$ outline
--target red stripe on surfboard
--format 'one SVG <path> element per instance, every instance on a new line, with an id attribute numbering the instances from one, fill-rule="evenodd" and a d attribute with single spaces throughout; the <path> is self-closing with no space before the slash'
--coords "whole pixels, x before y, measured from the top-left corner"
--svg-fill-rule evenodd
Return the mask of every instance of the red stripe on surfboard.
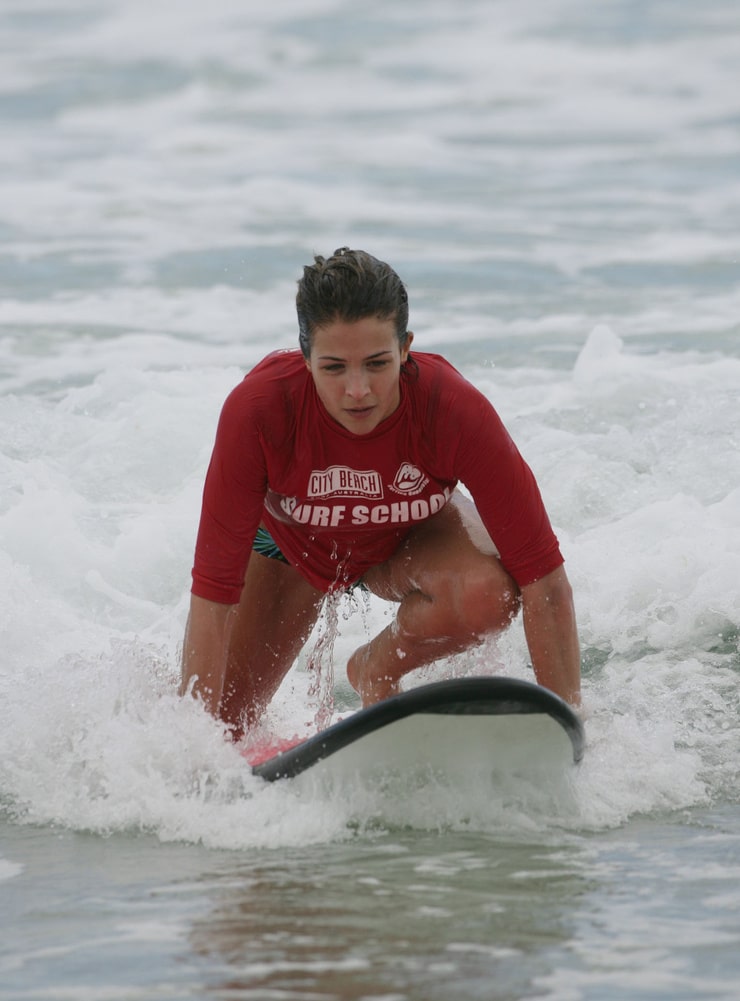
<path id="1" fill-rule="evenodd" d="M 291 738 L 283 738 L 269 737 L 242 748 L 240 752 L 250 765 L 254 767 L 271 758 L 290 749 L 304 741 L 305 737 L 296 735 Z"/>

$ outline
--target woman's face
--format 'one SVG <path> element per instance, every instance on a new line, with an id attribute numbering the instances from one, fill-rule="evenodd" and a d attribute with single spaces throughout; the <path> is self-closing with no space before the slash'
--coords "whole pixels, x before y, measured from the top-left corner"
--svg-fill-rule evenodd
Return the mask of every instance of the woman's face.
<path id="1" fill-rule="evenodd" d="M 331 417 L 347 430 L 359 435 L 368 434 L 396 410 L 400 402 L 400 367 L 407 359 L 413 335 L 409 333 L 404 348 L 400 348 L 394 320 L 368 317 L 355 321 L 338 321 L 314 331 L 310 355 L 306 363 L 314 381 L 320 400 Z"/>

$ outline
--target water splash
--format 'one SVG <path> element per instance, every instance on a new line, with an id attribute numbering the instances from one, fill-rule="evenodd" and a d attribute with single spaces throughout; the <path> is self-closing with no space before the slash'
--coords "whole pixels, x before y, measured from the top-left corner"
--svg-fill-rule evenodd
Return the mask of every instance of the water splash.
<path id="1" fill-rule="evenodd" d="M 341 599 L 341 593 L 328 594 L 325 600 L 323 612 L 317 627 L 319 633 L 309 656 L 307 668 L 312 677 L 308 692 L 310 698 L 315 699 L 317 706 L 314 721 L 317 729 L 321 730 L 330 724 L 334 711 L 334 648 L 338 632 L 338 606 Z"/>

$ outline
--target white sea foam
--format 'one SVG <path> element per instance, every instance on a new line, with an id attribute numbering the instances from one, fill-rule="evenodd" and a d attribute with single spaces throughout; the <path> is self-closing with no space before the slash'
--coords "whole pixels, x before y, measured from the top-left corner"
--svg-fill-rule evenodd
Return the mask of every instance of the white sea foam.
<path id="1" fill-rule="evenodd" d="M 22 864 L 11 862 L 0 857 L 0 883 L 14 878 L 22 873 L 24 868 Z"/>

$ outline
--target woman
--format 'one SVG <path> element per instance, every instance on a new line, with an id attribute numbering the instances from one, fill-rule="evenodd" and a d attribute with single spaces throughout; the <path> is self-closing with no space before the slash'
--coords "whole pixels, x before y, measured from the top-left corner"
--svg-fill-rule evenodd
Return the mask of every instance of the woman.
<path id="1" fill-rule="evenodd" d="M 350 656 L 348 678 L 366 706 L 398 692 L 401 678 L 412 670 L 474 646 L 508 626 L 520 609 L 536 679 L 576 706 L 580 699 L 579 650 L 571 590 L 558 546 L 533 477 L 489 401 L 439 356 L 410 352 L 407 291 L 393 269 L 366 253 L 343 248 L 305 268 L 297 293 L 300 351 L 276 351 L 257 365 L 226 400 L 205 485 L 195 557 L 190 613 L 184 642 L 182 684 L 239 735 L 259 718 L 305 643 L 317 619 L 325 594 L 361 582 L 369 591 L 398 605 L 394 622 Z M 474 504 L 455 491 L 458 481 L 466 485 Z"/>

